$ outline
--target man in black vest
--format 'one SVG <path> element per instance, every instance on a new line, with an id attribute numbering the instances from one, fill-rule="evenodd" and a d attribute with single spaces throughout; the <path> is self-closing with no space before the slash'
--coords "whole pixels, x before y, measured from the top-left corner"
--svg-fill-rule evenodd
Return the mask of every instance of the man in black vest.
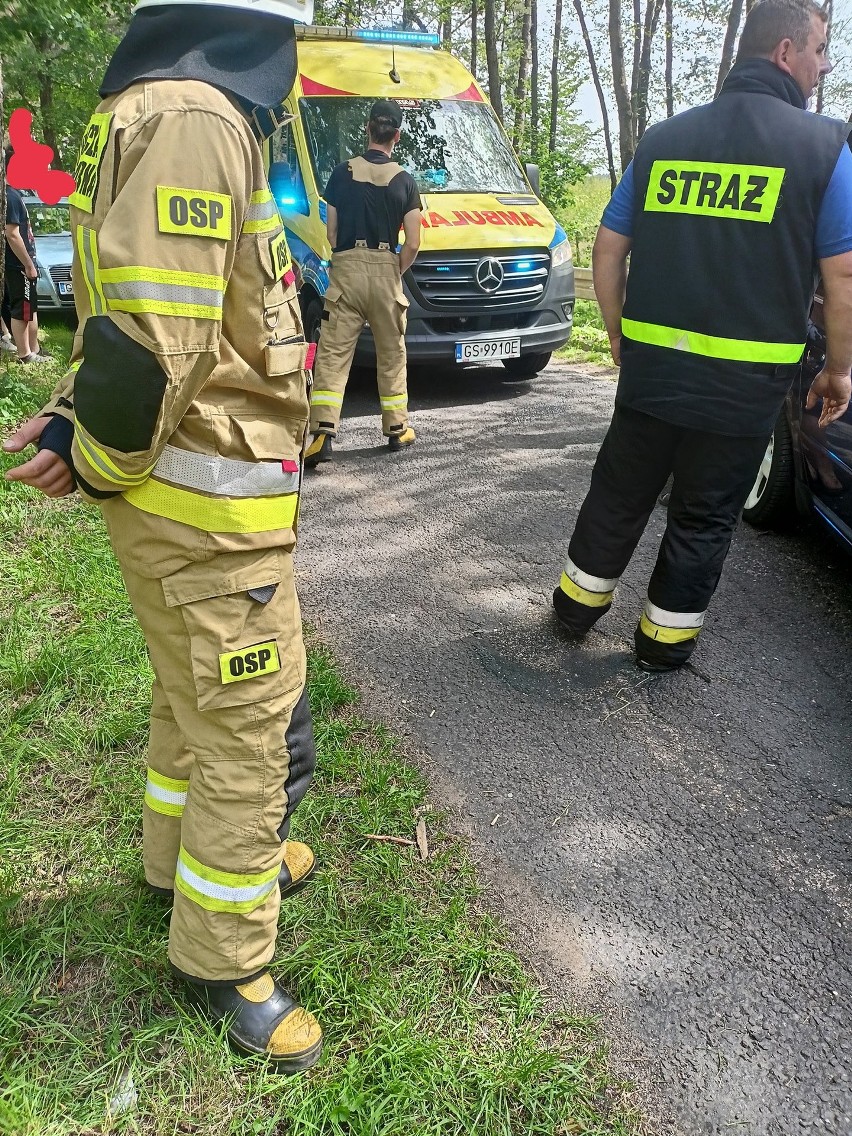
<path id="1" fill-rule="evenodd" d="M 327 232 L 332 251 L 330 281 L 325 296 L 322 329 L 315 362 L 310 423 L 312 439 L 305 452 L 305 463 L 309 468 L 332 459 L 332 441 L 338 429 L 345 390 L 356 346 L 365 323 L 369 322 L 375 345 L 383 432 L 392 451 L 402 450 L 415 442 L 415 432 L 408 422 L 407 370 L 405 336 L 408 301 L 402 289 L 402 276 L 415 260 L 420 244 L 420 198 L 414 178 L 390 157 L 399 138 L 403 112 L 395 99 L 374 102 L 367 126 L 368 148 L 364 154 L 339 164 L 331 174 L 324 195 L 327 205 Z M 406 239 L 398 251 L 400 228 Z"/>
<path id="2" fill-rule="evenodd" d="M 614 590 L 640 538 L 664 483 L 673 475 L 667 525 L 635 638 L 638 665 L 648 671 L 674 670 L 690 657 L 720 575 L 733 533 L 804 348 L 817 269 L 824 279 L 827 356 L 809 394 L 809 406 L 822 399 L 821 427 L 842 416 L 849 404 L 852 361 L 852 157 L 849 125 L 807 112 L 807 102 L 828 70 L 825 15 L 811 0 L 760 0 L 747 16 L 736 62 L 715 101 L 649 128 L 603 217 L 593 255 L 595 286 L 620 376 L 613 419 L 597 459 L 553 603 L 560 622 L 572 634 L 582 636 L 611 605 Z"/>

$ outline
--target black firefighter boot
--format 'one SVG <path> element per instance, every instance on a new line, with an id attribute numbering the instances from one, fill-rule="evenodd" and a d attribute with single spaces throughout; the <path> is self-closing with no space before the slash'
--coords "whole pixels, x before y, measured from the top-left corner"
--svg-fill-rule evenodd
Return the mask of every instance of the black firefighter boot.
<path id="1" fill-rule="evenodd" d="M 302 1072 L 316 1064 L 322 1053 L 322 1030 L 314 1016 L 299 1005 L 277 982 L 268 970 L 251 979 L 232 984 L 212 984 L 190 983 L 193 997 L 205 1014 L 215 1023 L 225 1023 L 229 1042 L 241 1052 L 265 1056 L 274 1064 L 274 1071 L 289 1074 Z"/>

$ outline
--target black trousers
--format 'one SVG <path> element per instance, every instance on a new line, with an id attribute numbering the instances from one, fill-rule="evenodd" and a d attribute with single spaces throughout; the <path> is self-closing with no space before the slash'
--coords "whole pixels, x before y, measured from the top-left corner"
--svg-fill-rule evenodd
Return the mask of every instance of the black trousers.
<path id="1" fill-rule="evenodd" d="M 670 475 L 674 476 L 666 528 L 648 587 L 648 601 L 634 637 L 638 656 L 651 663 L 674 666 L 685 661 L 694 649 L 706 609 L 716 589 L 737 521 L 752 487 L 769 437 L 735 437 L 690 429 L 618 405 L 594 466 L 589 492 L 582 505 L 570 543 L 565 573 L 553 601 L 562 623 L 580 635 L 610 608 L 613 588 L 629 562 L 657 500 Z"/>

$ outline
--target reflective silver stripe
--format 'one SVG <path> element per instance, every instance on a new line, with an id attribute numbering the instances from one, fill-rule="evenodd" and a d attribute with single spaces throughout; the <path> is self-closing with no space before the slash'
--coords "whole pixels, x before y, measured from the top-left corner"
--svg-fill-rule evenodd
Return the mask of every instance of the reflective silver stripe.
<path id="1" fill-rule="evenodd" d="M 390 409 L 407 405 L 408 400 L 406 395 L 401 395 L 397 396 L 384 397 L 380 398 L 381 409 Z"/>
<path id="2" fill-rule="evenodd" d="M 153 476 L 180 486 L 213 495 L 241 498 L 273 496 L 295 493 L 299 490 L 299 471 L 285 471 L 279 461 L 253 463 L 190 452 L 167 444 L 153 471 Z"/>
<path id="3" fill-rule="evenodd" d="M 94 231 L 81 226 L 78 231 L 80 235 L 79 244 L 84 275 L 92 304 L 93 314 L 97 316 L 105 314 L 102 292 L 98 278 L 98 267 L 95 261 L 95 253 L 92 242 L 96 242 L 96 235 Z"/>
<path id="4" fill-rule="evenodd" d="M 168 804 L 176 805 L 181 807 L 185 806 L 188 793 L 186 791 L 180 792 L 166 789 L 157 785 L 149 778 L 146 784 L 146 794 L 158 801 Z"/>
<path id="5" fill-rule="evenodd" d="M 104 281 L 102 285 L 103 292 L 107 299 L 124 300 L 152 300 L 168 303 L 190 304 L 221 309 L 223 301 L 223 290 L 183 285 L 167 284 L 154 281 L 128 281 L 117 283 L 111 283 Z"/>
<path id="6" fill-rule="evenodd" d="M 227 903 L 244 903 L 260 899 L 271 893 L 278 884 L 277 876 L 268 882 L 256 885 L 232 886 L 207 880 L 198 875 L 179 857 L 177 864 L 177 876 L 194 890 L 212 899 Z"/>
<path id="7" fill-rule="evenodd" d="M 261 203 L 251 203 L 246 210 L 245 225 L 255 222 L 267 220 L 278 215 L 278 209 L 275 200 L 270 195 L 269 199 Z"/>
<path id="8" fill-rule="evenodd" d="M 566 562 L 564 571 L 568 578 L 584 590 L 596 593 L 607 593 L 613 591 L 620 578 L 607 579 L 593 576 L 579 569 L 569 557 Z"/>
<path id="9" fill-rule="evenodd" d="M 669 611 L 656 606 L 650 600 L 646 600 L 645 607 L 645 613 L 648 619 L 659 626 L 663 627 L 687 629 L 702 627 L 706 614 L 706 610 L 698 613 L 678 613 Z"/>

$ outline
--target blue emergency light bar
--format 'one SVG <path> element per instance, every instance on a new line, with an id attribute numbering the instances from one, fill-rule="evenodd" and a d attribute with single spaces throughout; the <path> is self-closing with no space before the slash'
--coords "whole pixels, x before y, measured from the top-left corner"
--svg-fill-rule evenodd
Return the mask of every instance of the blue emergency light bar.
<path id="1" fill-rule="evenodd" d="M 341 40 L 355 40 L 399 45 L 433 47 L 440 47 L 441 40 L 439 34 L 427 32 L 377 28 L 373 29 L 349 28 L 338 26 L 296 25 L 295 26 L 296 38 L 301 39 L 311 38 Z"/>

